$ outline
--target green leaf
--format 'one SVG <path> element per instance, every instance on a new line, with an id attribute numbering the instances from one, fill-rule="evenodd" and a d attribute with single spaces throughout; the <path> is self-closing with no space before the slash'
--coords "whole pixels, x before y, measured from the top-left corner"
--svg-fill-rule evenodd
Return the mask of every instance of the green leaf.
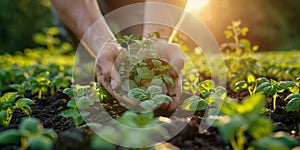
<path id="1" fill-rule="evenodd" d="M 209 105 L 205 102 L 206 101 L 198 96 L 195 95 L 185 100 L 184 101 L 184 102 L 181 107 L 182 107 L 183 110 L 194 111 L 199 110 L 203 110 L 207 108 L 208 106 Z"/>
<path id="2" fill-rule="evenodd" d="M 28 135 L 29 133 L 33 134 L 37 134 L 38 133 L 43 129 L 42 124 L 40 124 L 40 121 L 38 119 L 34 118 L 24 118 L 23 120 L 22 118 L 21 124 L 19 126 L 19 130 L 22 134 L 23 135 Z"/>
<path id="3" fill-rule="evenodd" d="M 174 85 L 174 81 L 173 81 L 172 77 L 171 77 L 168 75 L 163 75 L 163 79 L 166 84 L 171 87 L 172 87 L 176 86 Z"/>
<path id="4" fill-rule="evenodd" d="M 153 70 L 149 70 L 148 67 L 144 66 L 143 67 L 137 68 L 138 75 L 143 79 L 152 79 L 154 75 L 154 71 Z"/>
<path id="5" fill-rule="evenodd" d="M 272 95 L 274 95 L 276 93 L 276 89 L 268 82 L 263 82 L 262 84 L 258 85 L 255 91 L 255 93 L 257 93 L 261 92 L 266 93 Z"/>
<path id="6" fill-rule="evenodd" d="M 300 98 L 295 98 L 291 99 L 288 103 L 286 107 L 287 112 L 298 110 L 300 110 Z"/>
<path id="7" fill-rule="evenodd" d="M 146 99 L 147 99 L 149 98 L 144 90 L 139 88 L 134 88 L 130 90 L 129 91 L 127 94 L 128 97 L 133 99 L 139 101 Z"/>
<path id="8" fill-rule="evenodd" d="M 163 79 L 161 77 L 157 76 L 156 76 L 151 80 L 150 85 L 152 85 L 161 86 L 163 83 Z"/>
<path id="9" fill-rule="evenodd" d="M 36 149 L 51 150 L 52 148 L 52 146 L 54 142 L 49 138 L 44 136 L 32 136 L 34 137 L 29 137 L 27 140 L 30 147 L 34 149 Z"/>
<path id="10" fill-rule="evenodd" d="M 151 100 L 157 105 L 163 104 L 163 103 L 167 102 L 171 102 L 172 100 L 170 97 L 164 94 L 157 94 L 159 95 L 155 95 Z"/>
<path id="11" fill-rule="evenodd" d="M 240 92 L 246 89 L 247 89 L 248 85 L 246 81 L 240 81 L 236 83 L 235 83 L 233 87 L 233 88 L 235 92 Z"/>
<path id="12" fill-rule="evenodd" d="M 298 82 L 300 82 L 300 77 L 297 77 L 296 80 Z"/>
<path id="13" fill-rule="evenodd" d="M 15 104 L 16 108 L 20 109 L 24 107 L 35 103 L 30 99 L 26 98 L 20 98 L 20 100 L 19 98 Z"/>
<path id="14" fill-rule="evenodd" d="M 286 89 L 291 88 L 297 86 L 297 84 L 292 81 L 281 81 L 278 83 L 278 87 L 281 89 Z"/>
<path id="15" fill-rule="evenodd" d="M 5 93 L 0 99 L 0 104 L 6 103 L 10 103 L 14 102 L 15 99 L 17 95 L 17 92 L 8 92 L 10 93 Z"/>
<path id="16" fill-rule="evenodd" d="M 239 114 L 260 114 L 264 109 L 266 104 L 264 96 L 261 94 L 255 94 L 257 95 L 253 95 L 245 99 L 242 104 L 238 104 L 237 110 Z"/>
<path id="17" fill-rule="evenodd" d="M 250 73 L 247 75 L 247 83 L 251 83 L 249 84 L 255 83 L 256 80 L 254 75 Z"/>
<path id="18" fill-rule="evenodd" d="M 245 27 L 241 29 L 241 34 L 244 36 L 246 36 L 247 32 L 248 34 L 249 28 Z"/>
<path id="19" fill-rule="evenodd" d="M 153 98 L 154 96 L 158 94 L 162 94 L 162 88 L 160 86 L 152 85 L 153 86 L 149 86 L 146 91 L 147 95 L 151 95 L 150 96 L 149 98 Z"/>
<path id="20" fill-rule="evenodd" d="M 3 145 L 14 143 L 16 143 L 20 141 L 21 136 L 18 130 L 14 129 L 10 129 L 8 130 L 7 130 L 0 132 L 0 144 Z"/>
<path id="21" fill-rule="evenodd" d="M 124 81 L 121 85 L 121 87 L 123 90 L 128 92 L 129 90 L 137 87 L 136 83 L 134 81 L 130 80 L 129 81 L 128 79 Z"/>
<path id="22" fill-rule="evenodd" d="M 231 31 L 227 30 L 225 30 L 224 33 L 226 37 L 226 39 L 228 39 L 232 37 L 233 35 L 233 33 Z"/>
<path id="23" fill-rule="evenodd" d="M 215 88 L 215 85 L 213 81 L 211 80 L 207 80 L 202 82 L 201 82 L 198 87 L 199 89 L 200 94 L 204 95 L 208 95 L 206 94 Z"/>
<path id="24" fill-rule="evenodd" d="M 154 67 L 158 67 L 157 68 L 161 66 L 162 66 L 162 62 L 161 61 L 156 59 L 152 59 L 151 62 L 153 63 Z"/>
<path id="25" fill-rule="evenodd" d="M 67 117 L 71 117 L 80 115 L 79 111 L 76 109 L 68 109 L 61 112 L 61 114 L 62 116 Z"/>
<path id="26" fill-rule="evenodd" d="M 254 141 L 252 145 L 253 145 L 254 149 L 265 150 L 288 150 L 300 144 L 299 143 L 296 139 L 290 137 L 284 133 L 282 132 L 278 132 L 273 136 L 271 136 L 263 138 L 257 141 Z"/>
<path id="27" fill-rule="evenodd" d="M 25 114 L 30 115 L 31 115 L 32 111 L 32 108 L 31 110 L 30 106 L 27 105 L 21 108 L 21 109 Z"/>
<path id="28" fill-rule="evenodd" d="M 20 84 L 13 84 L 8 86 L 18 91 L 21 86 Z"/>
<path id="29" fill-rule="evenodd" d="M 146 110 L 152 110 L 158 105 L 152 100 L 147 100 L 140 103 L 141 108 L 142 107 Z"/>
<path id="30" fill-rule="evenodd" d="M 70 96 L 74 97 L 74 92 L 72 88 L 66 88 L 63 90 L 63 94 L 64 93 Z"/>
<path id="31" fill-rule="evenodd" d="M 259 50 L 259 46 L 258 45 L 254 45 L 252 48 L 253 51 L 255 51 Z"/>
<path id="32" fill-rule="evenodd" d="M 265 82 L 269 82 L 269 80 L 268 79 L 264 77 L 259 77 L 261 78 L 258 78 L 257 77 L 256 82 L 258 85 Z"/>
<path id="33" fill-rule="evenodd" d="M 255 120 L 251 121 L 249 128 L 249 132 L 251 136 L 255 138 L 256 140 L 260 139 L 264 137 L 270 136 L 273 132 L 274 126 L 273 128 L 273 123 L 267 118 L 263 117 L 259 117 L 255 116 L 255 118 L 251 118 Z"/>
<path id="34" fill-rule="evenodd" d="M 230 117 L 226 116 L 217 121 L 216 124 L 218 127 L 220 133 L 224 139 L 224 140 L 229 141 L 232 139 L 234 139 L 236 135 L 239 131 L 242 128 L 247 125 L 246 121 L 244 119 L 241 115 L 236 114 L 231 116 Z"/>
<path id="35" fill-rule="evenodd" d="M 138 117 L 137 116 L 134 120 L 139 126 L 143 126 L 150 125 L 151 123 L 154 119 L 154 114 L 151 110 L 150 112 L 142 113 L 139 114 Z"/>

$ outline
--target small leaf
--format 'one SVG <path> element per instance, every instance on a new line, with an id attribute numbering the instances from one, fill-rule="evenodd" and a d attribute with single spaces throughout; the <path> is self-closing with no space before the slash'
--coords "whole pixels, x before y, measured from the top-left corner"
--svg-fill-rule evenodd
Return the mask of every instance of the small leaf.
<path id="1" fill-rule="evenodd" d="M 286 89 L 291 88 L 297 86 L 297 84 L 292 81 L 281 81 L 278 83 L 278 87 L 281 89 Z"/>
<path id="2" fill-rule="evenodd" d="M 74 92 L 72 88 L 66 88 L 63 90 L 63 94 L 64 93 L 70 96 L 74 97 Z"/>
<path id="3" fill-rule="evenodd" d="M 7 130 L 0 132 L 0 145 L 5 145 L 13 143 L 16 143 L 20 141 L 20 138 L 21 136 L 18 130 L 14 129 L 11 129 Z"/>
<path id="4" fill-rule="evenodd" d="M 151 100 L 157 105 L 163 104 L 163 103 L 167 102 L 171 102 L 172 100 L 170 97 L 164 94 L 157 94 L 159 95 L 155 95 Z"/>
<path id="5" fill-rule="evenodd" d="M 300 110 L 300 98 L 295 98 L 291 99 L 288 103 L 286 107 L 287 112 L 298 110 Z"/>
<path id="6" fill-rule="evenodd" d="M 32 111 L 30 107 L 27 105 L 21 108 L 21 109 L 25 114 L 30 115 L 31 115 Z"/>
<path id="7" fill-rule="evenodd" d="M 276 92 L 275 88 L 268 82 L 264 82 L 258 86 L 255 91 L 255 93 L 257 93 L 261 92 L 266 93 L 272 95 L 274 95 Z"/>
<path id="8" fill-rule="evenodd" d="M 149 86 L 146 91 L 147 95 L 150 95 L 150 98 L 154 97 L 155 95 L 163 93 L 162 92 L 162 88 L 158 86 L 154 85 L 150 86 Z"/>
<path id="9" fill-rule="evenodd" d="M 52 148 L 53 142 L 50 138 L 42 136 L 32 136 L 34 137 L 29 137 L 27 140 L 30 147 L 34 149 L 36 149 L 51 150 Z"/>
<path id="10" fill-rule="evenodd" d="M 161 86 L 163 83 L 163 79 L 160 77 L 155 77 L 151 80 L 150 85 L 154 85 Z"/>
<path id="11" fill-rule="evenodd" d="M 151 100 L 147 100 L 140 103 L 141 108 L 142 107 L 146 110 L 152 110 L 157 106 L 155 102 Z"/>
<path id="12" fill-rule="evenodd" d="M 296 80 L 298 82 L 300 82 L 300 77 L 297 77 Z"/>
<path id="13" fill-rule="evenodd" d="M 253 74 L 249 73 L 247 76 L 247 83 L 250 83 L 251 84 L 255 82 L 256 80 L 255 81 L 255 76 Z"/>
<path id="14" fill-rule="evenodd" d="M 233 33 L 231 31 L 227 30 L 225 30 L 224 33 L 226 37 L 226 39 L 228 39 L 232 37 L 233 35 Z"/>
<path id="15" fill-rule="evenodd" d="M 144 66 L 145 67 L 137 68 L 138 75 L 143 79 L 152 79 L 154 75 L 154 71 L 153 70 L 149 70 L 148 67 Z"/>
<path id="16" fill-rule="evenodd" d="M 121 87 L 123 90 L 128 92 L 129 90 L 137 87 L 136 83 L 134 81 L 130 80 L 125 80 L 121 85 Z"/>
<path id="17" fill-rule="evenodd" d="M 24 107 L 35 103 L 30 99 L 26 98 L 21 98 L 19 99 L 18 99 L 16 103 L 15 102 L 16 108 L 20 109 Z"/>
<path id="18" fill-rule="evenodd" d="M 252 121 L 251 122 L 249 126 L 249 131 L 250 135 L 256 139 L 256 140 L 260 139 L 264 137 L 270 136 L 273 132 L 273 123 L 268 119 L 264 117 L 260 117 L 256 118 Z"/>
<path id="19" fill-rule="evenodd" d="M 245 27 L 241 29 L 241 34 L 244 36 L 248 33 L 249 29 L 250 28 Z"/>
<path id="20" fill-rule="evenodd" d="M 164 75 L 163 78 L 164 81 L 168 86 L 173 87 L 175 86 L 174 83 L 173 79 L 171 79 L 173 78 L 168 75 Z"/>
<path id="21" fill-rule="evenodd" d="M 206 101 L 198 96 L 195 95 L 185 100 L 184 101 L 184 102 L 181 107 L 182 107 L 183 110 L 187 110 L 191 111 L 202 110 L 206 109 L 208 106 L 209 105 L 205 102 Z"/>
<path id="22" fill-rule="evenodd" d="M 264 96 L 261 94 L 255 94 L 257 95 L 253 95 L 245 99 L 242 104 L 238 104 L 237 111 L 238 109 L 239 114 L 259 114 L 264 110 L 265 106 L 266 105 Z"/>
<path id="23" fill-rule="evenodd" d="M 236 83 L 235 83 L 233 87 L 233 88 L 235 92 L 240 92 L 246 89 L 247 89 L 248 85 L 246 81 L 240 81 Z"/>
<path id="24" fill-rule="evenodd" d="M 35 118 L 24 118 L 21 122 L 20 126 L 19 127 L 19 131 L 24 135 L 25 133 L 25 135 L 29 133 L 34 134 L 36 134 L 40 132 L 43 127 L 41 126 L 43 125 L 41 125 L 39 120 Z"/>
<path id="25" fill-rule="evenodd" d="M 67 117 L 71 117 L 79 115 L 79 111 L 76 109 L 68 109 L 61 112 L 61 114 L 62 116 Z"/>
<path id="26" fill-rule="evenodd" d="M 158 67 L 162 66 L 162 62 L 160 60 L 152 59 L 151 62 L 152 62 L 154 66 L 158 68 Z"/>
<path id="27" fill-rule="evenodd" d="M 139 88 L 134 88 L 130 90 L 129 91 L 127 95 L 128 97 L 133 99 L 139 101 L 149 98 L 144 90 Z"/>
<path id="28" fill-rule="evenodd" d="M 207 92 L 209 92 L 215 88 L 215 85 L 213 81 L 211 80 L 207 80 L 202 82 L 199 84 L 199 91 L 202 95 L 206 95 Z"/>
<path id="29" fill-rule="evenodd" d="M 253 51 L 255 51 L 259 50 L 259 46 L 258 45 L 254 45 L 252 48 Z"/>
<path id="30" fill-rule="evenodd" d="M 257 77 L 256 82 L 258 85 L 264 82 L 269 82 L 269 80 L 267 78 L 263 77 L 259 78 L 258 79 Z"/>

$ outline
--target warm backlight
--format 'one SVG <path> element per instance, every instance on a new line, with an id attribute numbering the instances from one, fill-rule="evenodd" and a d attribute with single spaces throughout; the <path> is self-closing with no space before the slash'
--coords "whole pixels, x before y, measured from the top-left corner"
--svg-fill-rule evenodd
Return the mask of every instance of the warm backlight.
<path id="1" fill-rule="evenodd" d="M 190 11 L 197 10 L 201 9 L 203 6 L 207 4 L 209 0 L 188 0 L 185 10 L 186 8 L 186 11 Z"/>

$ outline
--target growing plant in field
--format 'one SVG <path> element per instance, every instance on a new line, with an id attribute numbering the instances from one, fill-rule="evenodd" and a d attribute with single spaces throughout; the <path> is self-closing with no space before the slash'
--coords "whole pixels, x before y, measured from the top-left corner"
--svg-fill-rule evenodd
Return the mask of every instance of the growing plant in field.
<path id="1" fill-rule="evenodd" d="M 0 124 L 4 126 L 8 126 L 10 122 L 12 117 L 15 110 L 18 109 L 22 110 L 25 114 L 30 115 L 32 111 L 29 105 L 33 104 L 32 100 L 31 100 L 27 98 L 20 98 L 17 100 L 16 101 L 17 95 L 17 93 L 15 92 L 11 92 L 9 93 L 5 93 L 0 99 Z"/>
<path id="2" fill-rule="evenodd" d="M 68 87 L 71 83 L 71 76 L 55 75 L 57 76 L 54 76 L 51 80 L 50 86 L 49 84 L 50 90 L 52 95 L 54 94 L 55 90 L 57 90 L 64 87 Z"/>
<path id="3" fill-rule="evenodd" d="M 272 121 L 261 114 L 265 109 L 265 100 L 263 94 L 255 94 L 250 97 L 245 99 L 242 103 L 238 103 L 233 100 L 228 98 L 218 105 L 219 110 L 220 108 L 221 116 L 210 116 L 214 118 L 217 118 L 213 125 L 217 126 L 223 138 L 227 141 L 229 141 L 234 150 L 241 150 L 246 149 L 245 144 L 249 142 L 254 143 L 250 147 L 250 149 L 257 147 L 259 143 L 263 142 L 267 139 L 272 137 L 273 129 L 274 129 Z M 297 142 L 296 140 L 287 136 L 283 139 L 277 138 L 279 139 L 275 139 L 284 143 L 280 145 L 272 145 L 276 148 L 283 148 L 288 149 L 294 147 Z M 246 138 L 245 133 L 248 133 L 252 138 Z M 291 145 L 289 142 L 284 142 L 286 140 L 293 141 Z M 253 140 L 250 139 L 253 138 Z"/>
<path id="4" fill-rule="evenodd" d="M 100 83 L 92 82 L 91 85 L 85 86 L 76 85 L 69 88 L 64 89 L 63 93 L 68 94 L 71 98 L 72 99 L 68 101 L 67 105 L 68 109 L 64 110 L 61 114 L 62 116 L 67 117 L 72 117 L 74 122 L 75 126 L 78 126 L 84 122 L 83 118 L 82 117 L 88 116 L 89 112 L 83 110 L 88 108 L 96 102 L 101 102 L 104 98 L 108 96 L 106 91 L 100 87 Z M 81 110 L 80 112 L 78 111 Z"/>
<path id="5" fill-rule="evenodd" d="M 236 92 L 240 92 L 246 90 L 248 90 L 249 94 L 252 95 L 253 95 L 256 90 L 257 86 L 264 82 L 270 81 L 268 79 L 264 77 L 258 78 L 256 79 L 254 75 L 252 74 L 248 74 L 247 77 L 247 81 L 243 80 L 238 82 L 234 84 L 233 89 Z"/>
<path id="6" fill-rule="evenodd" d="M 246 36 L 249 30 L 249 28 L 247 27 L 240 27 L 242 23 L 241 20 L 237 20 L 239 21 L 233 21 L 231 25 L 228 25 L 226 31 L 225 29 L 224 33 L 227 39 L 231 39 L 230 38 L 234 41 L 233 42 L 225 43 L 221 45 L 221 49 L 227 51 L 225 52 L 229 53 L 232 51 L 239 56 L 241 56 L 243 52 L 244 53 L 252 53 L 258 50 L 259 47 L 256 45 L 252 46 L 250 41 L 247 39 L 242 37 Z"/>
<path id="7" fill-rule="evenodd" d="M 42 98 L 42 94 L 48 92 L 48 88 L 50 85 L 51 81 L 49 76 L 49 72 L 43 72 L 39 74 L 35 77 L 29 77 L 29 80 L 31 84 L 30 89 L 31 89 L 31 93 L 33 94 L 38 93 L 38 98 Z"/>
<path id="8" fill-rule="evenodd" d="M 36 149 L 51 150 L 54 142 L 55 141 L 57 136 L 55 132 L 51 129 L 44 129 L 42 124 L 40 123 L 38 119 L 34 118 L 24 118 L 19 126 L 19 129 L 9 129 L 2 132 L 0 132 L 0 145 L 2 145 L 16 143 L 20 142 L 21 144 L 21 150 L 25 150 L 30 147 L 31 148 Z"/>
<path id="9" fill-rule="evenodd" d="M 282 93 L 283 91 L 288 90 L 293 93 L 297 93 L 299 92 L 299 88 L 298 88 L 297 84 L 292 81 L 282 81 L 278 82 L 272 79 L 261 83 L 262 84 L 258 85 L 255 91 L 255 93 L 259 93 L 260 92 L 273 96 L 273 108 L 275 111 L 276 107 L 276 101 L 277 95 L 278 93 Z"/>
<path id="10" fill-rule="evenodd" d="M 169 134 L 167 130 L 161 125 L 163 122 L 156 118 L 154 118 L 154 113 L 150 111 L 145 113 L 138 113 L 127 111 L 122 116 L 111 123 L 111 126 L 99 126 L 99 130 L 97 132 L 101 133 L 101 137 L 105 137 L 105 139 L 114 140 L 112 141 L 117 142 L 123 145 L 129 145 L 133 147 L 138 147 L 141 145 L 149 145 L 153 143 L 153 140 L 157 140 L 155 139 L 160 138 L 166 139 L 169 138 Z M 91 143 L 93 148 L 114 147 L 112 144 L 104 140 L 97 135 L 94 135 L 93 139 Z"/>

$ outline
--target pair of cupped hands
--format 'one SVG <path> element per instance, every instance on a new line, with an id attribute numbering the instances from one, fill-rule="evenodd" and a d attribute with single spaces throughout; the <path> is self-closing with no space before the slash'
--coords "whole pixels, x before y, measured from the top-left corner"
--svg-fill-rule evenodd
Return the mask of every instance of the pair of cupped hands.
<path id="1" fill-rule="evenodd" d="M 170 116 L 177 108 L 179 106 L 182 89 L 181 76 L 180 72 L 184 65 L 184 60 L 181 49 L 177 44 L 172 43 L 168 43 L 167 41 L 160 40 L 156 42 L 158 46 L 157 53 L 158 59 L 168 63 L 172 66 L 168 73 L 173 79 L 175 87 L 167 87 L 167 94 L 172 98 L 172 102 L 163 103 L 154 111 L 160 115 Z M 96 61 L 96 69 L 97 81 L 101 83 L 104 88 L 113 96 L 118 98 L 118 94 L 115 90 L 121 86 L 121 82 L 120 75 L 117 70 L 116 66 L 117 66 L 116 62 L 118 58 L 122 54 L 126 53 L 126 50 L 116 43 L 112 42 L 107 44 L 100 53 Z M 137 104 L 133 100 L 127 99 L 126 103 Z"/>

